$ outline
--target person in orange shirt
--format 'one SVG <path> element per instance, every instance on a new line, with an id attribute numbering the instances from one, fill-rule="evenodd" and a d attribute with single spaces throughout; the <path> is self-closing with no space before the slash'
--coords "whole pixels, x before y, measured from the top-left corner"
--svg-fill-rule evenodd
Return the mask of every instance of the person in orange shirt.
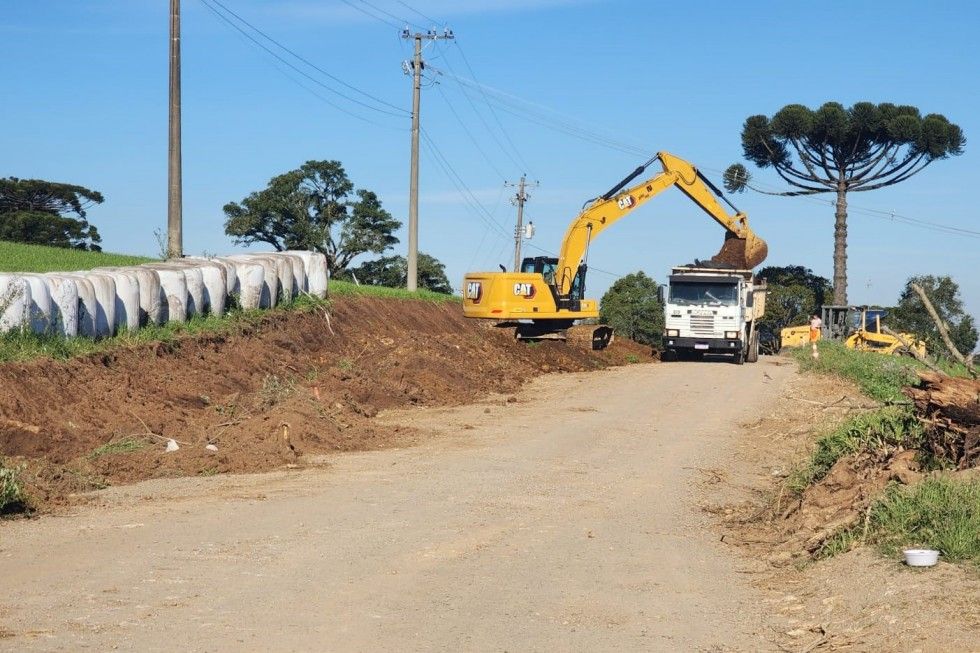
<path id="1" fill-rule="evenodd" d="M 814 343 L 820 339 L 821 334 L 822 322 L 821 318 L 816 315 L 812 315 L 809 324 L 810 328 L 809 337 L 809 342 Z"/>

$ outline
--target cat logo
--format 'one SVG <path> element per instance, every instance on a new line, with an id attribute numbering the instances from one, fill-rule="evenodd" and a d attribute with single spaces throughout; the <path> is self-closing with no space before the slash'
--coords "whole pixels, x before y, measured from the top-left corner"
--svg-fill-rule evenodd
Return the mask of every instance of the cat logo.
<path id="1" fill-rule="evenodd" d="M 514 283 L 514 295 L 517 296 L 529 299 L 535 297 L 535 286 L 531 283 Z"/>
<path id="2" fill-rule="evenodd" d="M 626 195 L 617 199 L 617 205 L 620 210 L 624 210 L 632 207 L 636 204 L 636 200 L 630 195 Z"/>
<path id="3" fill-rule="evenodd" d="M 471 300 L 475 303 L 478 303 L 482 297 L 482 283 L 478 281 L 471 281 L 466 283 L 465 298 Z"/>

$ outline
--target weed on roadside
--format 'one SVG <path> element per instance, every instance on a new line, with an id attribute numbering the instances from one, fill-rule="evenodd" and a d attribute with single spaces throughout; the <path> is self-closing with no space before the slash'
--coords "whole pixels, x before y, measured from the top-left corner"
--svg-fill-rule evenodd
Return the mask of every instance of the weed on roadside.
<path id="1" fill-rule="evenodd" d="M 862 451 L 882 452 L 899 447 L 914 448 L 920 444 L 923 431 L 921 425 L 905 406 L 890 406 L 854 416 L 817 440 L 815 449 L 807 462 L 788 479 L 788 488 L 796 493 L 800 493 L 812 484 L 822 479 L 838 460 L 848 455 Z"/>
<path id="2" fill-rule="evenodd" d="M 24 493 L 19 480 L 19 474 L 23 468 L 18 468 L 8 467 L 4 461 L 0 458 L 0 515 L 24 511 L 27 507 Z"/>
<path id="3" fill-rule="evenodd" d="M 872 507 L 869 517 L 868 543 L 876 544 L 885 555 L 896 555 L 901 549 L 925 547 L 939 550 L 947 562 L 970 561 L 980 566 L 980 478 L 964 481 L 945 476 L 930 477 L 916 486 L 892 486 L 886 492 L 883 498 Z"/>
<path id="4" fill-rule="evenodd" d="M 145 439 L 134 436 L 130 436 L 115 441 L 111 441 L 94 449 L 89 455 L 90 460 L 106 455 L 125 453 L 131 453 L 145 448 L 148 444 Z"/>
<path id="5" fill-rule="evenodd" d="M 290 396 L 295 391 L 295 382 L 293 379 L 270 374 L 265 376 L 259 394 L 262 404 L 267 407 L 271 407 L 280 403 Z"/>
<path id="6" fill-rule="evenodd" d="M 635 354 L 630 353 L 626 355 L 625 359 L 628 364 L 636 364 L 640 362 L 640 357 Z"/>
<path id="7" fill-rule="evenodd" d="M 873 352 L 865 352 L 849 349 L 841 343 L 832 341 L 821 341 L 818 346 L 819 358 L 813 359 L 809 348 L 794 349 L 792 353 L 803 371 L 812 371 L 840 376 L 855 381 L 864 393 L 870 397 L 879 401 L 903 401 L 902 387 L 915 383 L 917 378 L 915 372 L 919 369 L 925 369 L 922 364 L 909 357 L 889 356 Z"/>

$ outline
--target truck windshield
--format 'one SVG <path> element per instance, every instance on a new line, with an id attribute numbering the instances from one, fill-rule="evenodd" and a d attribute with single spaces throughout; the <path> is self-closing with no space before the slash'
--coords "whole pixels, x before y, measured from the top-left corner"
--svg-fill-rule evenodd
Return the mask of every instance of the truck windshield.
<path id="1" fill-rule="evenodd" d="M 673 303 L 690 305 L 695 304 L 706 304 L 729 305 L 738 303 L 738 284 L 710 283 L 677 283 L 670 286 L 669 300 Z"/>

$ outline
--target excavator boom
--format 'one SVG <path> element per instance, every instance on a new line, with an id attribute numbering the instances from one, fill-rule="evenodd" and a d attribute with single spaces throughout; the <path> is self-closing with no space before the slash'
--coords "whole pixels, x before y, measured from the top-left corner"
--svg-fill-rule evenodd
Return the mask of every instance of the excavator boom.
<path id="1" fill-rule="evenodd" d="M 591 201 L 570 225 L 563 239 L 558 259 L 556 284 L 559 295 L 567 294 L 577 271 L 592 239 L 623 217 L 668 188 L 675 186 L 691 199 L 726 230 L 725 240 L 719 252 L 712 258 L 713 262 L 743 269 L 752 269 L 767 258 L 768 249 L 766 243 L 749 228 L 748 218 L 725 199 L 722 193 L 690 163 L 666 152 L 661 152 L 635 170 L 625 179 L 601 196 Z M 662 172 L 626 190 L 621 190 L 642 173 L 655 161 L 659 161 L 663 168 Z M 734 215 L 727 212 L 719 202 L 719 197 L 735 211 Z"/>
<path id="2" fill-rule="evenodd" d="M 749 228 L 747 216 L 737 210 L 710 181 L 691 164 L 666 152 L 660 152 L 601 196 L 590 201 L 569 226 L 564 236 L 557 259 L 544 257 L 525 260 L 522 271 L 467 273 L 463 283 L 464 315 L 468 317 L 522 322 L 524 331 L 564 330 L 576 320 L 598 317 L 598 302 L 584 298 L 585 266 L 583 262 L 592 239 L 634 210 L 668 188 L 676 186 L 725 229 L 725 239 L 720 251 L 710 260 L 722 266 L 751 270 L 767 257 L 767 244 Z M 663 170 L 638 184 L 630 186 L 655 160 L 660 162 Z M 734 213 L 727 212 L 718 200 L 725 201 Z"/>

